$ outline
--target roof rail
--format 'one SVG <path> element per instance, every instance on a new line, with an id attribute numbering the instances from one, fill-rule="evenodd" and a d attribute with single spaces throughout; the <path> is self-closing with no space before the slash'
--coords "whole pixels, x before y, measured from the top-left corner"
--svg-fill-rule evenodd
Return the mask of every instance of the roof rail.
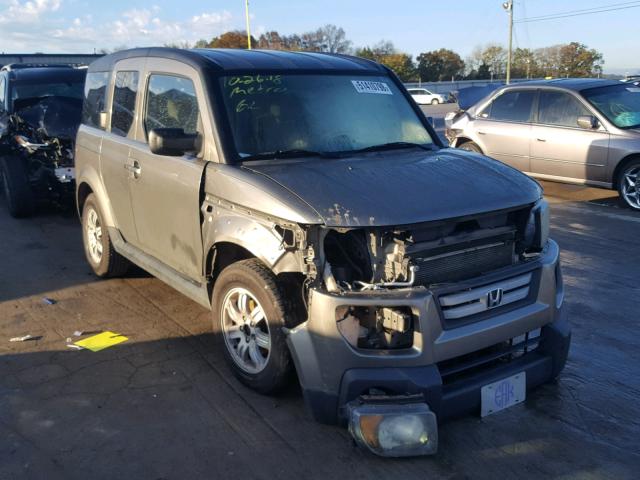
<path id="1" fill-rule="evenodd" d="M 32 68 L 81 68 L 86 67 L 86 64 L 80 63 L 61 63 L 57 64 L 39 63 L 13 63 L 2 66 L 1 71 L 9 71 L 25 69 Z"/>

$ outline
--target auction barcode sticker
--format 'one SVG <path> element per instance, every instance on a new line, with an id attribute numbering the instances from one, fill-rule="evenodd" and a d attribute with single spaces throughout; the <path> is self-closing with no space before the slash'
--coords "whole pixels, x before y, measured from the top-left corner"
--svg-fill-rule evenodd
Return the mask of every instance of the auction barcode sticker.
<path id="1" fill-rule="evenodd" d="M 393 95 L 393 93 L 389 87 L 385 82 L 368 81 L 362 80 L 350 80 L 358 93 L 382 94 L 387 95 Z"/>

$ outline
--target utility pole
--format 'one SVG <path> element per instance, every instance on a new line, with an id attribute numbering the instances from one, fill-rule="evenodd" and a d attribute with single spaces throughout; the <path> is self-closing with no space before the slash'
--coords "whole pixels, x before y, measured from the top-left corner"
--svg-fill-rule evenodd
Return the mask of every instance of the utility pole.
<path id="1" fill-rule="evenodd" d="M 252 47 L 251 42 L 250 24 L 249 9 L 249 0 L 245 0 L 245 8 L 246 20 L 247 42 L 247 47 L 250 51 Z"/>
<path id="2" fill-rule="evenodd" d="M 503 3 L 503 8 L 508 12 L 509 18 L 509 31 L 508 52 L 507 63 L 506 80 L 506 84 L 510 83 L 511 74 L 512 52 L 513 25 L 513 7 L 514 5 L 513 0 L 508 0 Z"/>

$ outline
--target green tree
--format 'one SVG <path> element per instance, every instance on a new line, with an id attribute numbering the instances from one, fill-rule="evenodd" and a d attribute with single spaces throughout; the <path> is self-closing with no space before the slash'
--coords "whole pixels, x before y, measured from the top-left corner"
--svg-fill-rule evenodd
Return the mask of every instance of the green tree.
<path id="1" fill-rule="evenodd" d="M 461 57 L 456 53 L 447 49 L 441 48 L 441 49 L 420 54 L 417 58 L 419 76 L 422 81 L 441 81 L 461 76 L 464 72 L 465 64 Z"/>
<path id="2" fill-rule="evenodd" d="M 405 53 L 399 52 L 391 42 L 387 41 L 382 41 L 370 47 L 362 47 L 356 50 L 355 54 L 360 57 L 375 61 L 387 66 L 392 69 L 401 80 L 407 82 L 417 79 L 417 71 L 411 56 Z"/>
<path id="3" fill-rule="evenodd" d="M 561 74 L 571 77 L 587 77 L 592 76 L 597 73 L 601 73 L 604 62 L 602 54 L 594 49 L 589 49 L 586 45 L 576 42 L 572 42 L 561 47 L 559 54 L 561 70 Z"/>
<path id="4" fill-rule="evenodd" d="M 219 36 L 212 39 L 208 46 L 212 48 L 222 48 L 245 49 L 248 47 L 247 42 L 247 36 L 246 31 L 235 30 L 223 33 Z M 251 35 L 251 45 L 254 49 L 257 45 L 257 40 Z"/>
<path id="5" fill-rule="evenodd" d="M 532 50 L 525 48 L 516 48 L 513 52 L 511 71 L 511 78 L 535 78 L 541 76 L 540 69 L 535 54 Z"/>

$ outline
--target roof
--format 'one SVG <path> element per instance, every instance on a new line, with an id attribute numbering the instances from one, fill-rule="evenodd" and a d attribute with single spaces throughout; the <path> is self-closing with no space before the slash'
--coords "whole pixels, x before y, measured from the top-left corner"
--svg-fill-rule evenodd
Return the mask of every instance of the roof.
<path id="1" fill-rule="evenodd" d="M 127 58 L 146 57 L 152 57 L 165 58 L 177 60 L 192 66 L 198 70 L 209 69 L 222 72 L 227 71 L 253 71 L 257 70 L 280 71 L 300 70 L 357 71 L 379 73 L 386 72 L 385 68 L 375 62 L 357 57 L 345 55 L 315 52 L 298 52 L 267 50 L 219 49 L 192 49 L 188 50 L 169 48 L 152 47 L 126 50 L 105 56 L 93 62 L 89 67 L 89 71 L 103 71 L 110 70 L 116 62 Z"/>
<path id="2" fill-rule="evenodd" d="M 556 78 L 558 79 L 544 80 L 537 80 L 510 84 L 509 87 L 517 86 L 521 87 L 538 86 L 545 86 L 562 88 L 570 90 L 579 91 L 586 89 L 591 88 L 615 85 L 619 85 L 621 81 L 615 80 L 602 79 L 594 78 Z"/>
<path id="3" fill-rule="evenodd" d="M 62 67 L 44 67 L 22 68 L 9 71 L 9 79 L 15 82 L 39 82 L 43 80 L 52 81 L 65 81 L 77 79 L 79 81 L 84 81 L 87 69 L 79 69 L 60 66 Z"/>

